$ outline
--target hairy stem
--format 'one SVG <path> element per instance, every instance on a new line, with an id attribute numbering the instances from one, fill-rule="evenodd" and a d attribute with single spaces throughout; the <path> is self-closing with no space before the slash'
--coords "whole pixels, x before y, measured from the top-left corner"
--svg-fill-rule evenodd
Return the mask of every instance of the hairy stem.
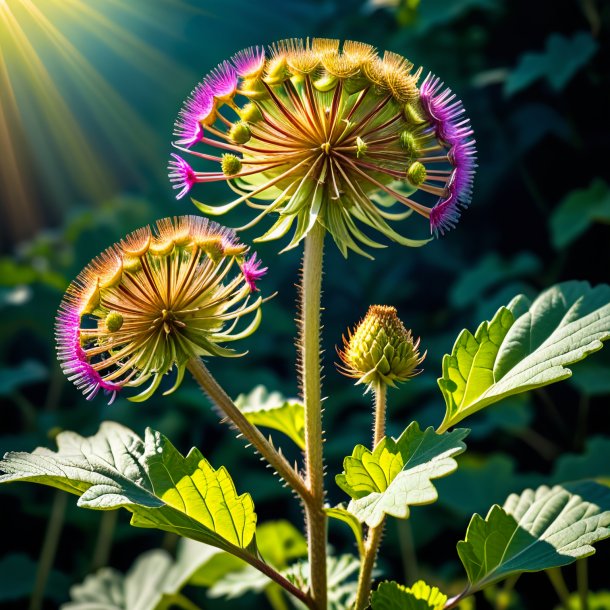
<path id="1" fill-rule="evenodd" d="M 372 581 L 372 574 L 376 559 L 379 546 L 383 534 L 384 524 L 383 520 L 378 526 L 369 529 L 365 543 L 365 553 L 361 560 L 361 564 L 358 582 L 356 601 L 354 606 L 355 610 L 362 610 L 368 607 Z M 378 383 L 374 390 L 375 394 L 374 409 L 375 407 L 374 420 L 373 449 L 385 436 L 386 412 L 386 402 L 387 386 L 382 383 Z"/>
<path id="2" fill-rule="evenodd" d="M 305 511 L 310 571 L 310 591 L 318 610 L 326 610 L 327 602 L 326 546 L 327 538 L 327 519 L 324 510 L 324 481 L 321 385 L 320 342 L 320 323 L 323 252 L 325 229 L 317 222 L 305 239 L 300 297 L 300 324 L 299 357 L 302 389 L 305 412 L 305 446 L 306 484 L 310 495 L 309 500 L 305 502 Z"/>
<path id="3" fill-rule="evenodd" d="M 187 365 L 190 372 L 211 401 L 228 419 L 238 429 L 241 434 L 255 449 L 290 487 L 306 502 L 309 498 L 309 494 L 301 477 L 290 465 L 287 461 L 264 436 L 257 427 L 250 423 L 211 374 L 203 362 L 198 358 L 192 358 Z"/>

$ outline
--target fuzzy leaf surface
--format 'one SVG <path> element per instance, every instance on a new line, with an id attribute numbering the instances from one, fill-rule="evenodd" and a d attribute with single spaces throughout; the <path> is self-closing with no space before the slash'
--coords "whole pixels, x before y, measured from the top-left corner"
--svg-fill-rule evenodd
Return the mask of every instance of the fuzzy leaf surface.
<path id="1" fill-rule="evenodd" d="M 610 488 L 591 481 L 551 487 L 542 486 L 535 490 L 529 489 L 519 495 L 513 494 L 508 497 L 503 507 L 494 504 L 484 520 L 478 513 L 474 515 L 468 527 L 465 540 L 458 543 L 457 550 L 468 575 L 470 591 L 475 591 L 504 578 L 524 572 L 534 572 L 567 565 L 594 552 L 593 544 L 610 536 Z"/>
<path id="2" fill-rule="evenodd" d="M 78 505 L 90 509 L 107 510 L 123 507 L 133 513 L 131 522 L 134 526 L 155 528 L 181 535 L 231 552 L 248 547 L 254 540 L 256 516 L 250 494 L 237 495 L 233 482 L 224 467 L 214 470 L 197 449 L 193 449 L 184 458 L 163 435 L 148 428 L 144 440 L 122 425 L 112 422 L 103 422 L 95 436 L 84 437 L 72 432 L 62 432 L 57 436 L 58 452 L 39 447 L 32 453 L 8 453 L 0 463 L 0 469 L 6 473 L 0 477 L 0 483 L 15 481 L 30 481 L 59 488 L 79 496 Z"/>
<path id="3" fill-rule="evenodd" d="M 372 610 L 442 610 L 447 600 L 447 596 L 439 591 L 437 587 L 431 587 L 421 580 L 414 583 L 412 587 L 407 587 L 399 584 L 393 581 L 388 581 L 380 583 L 377 589 L 372 593 L 371 600 L 371 606 Z"/>
<path id="4" fill-rule="evenodd" d="M 278 392 L 269 392 L 264 386 L 258 385 L 248 394 L 241 394 L 235 401 L 236 405 L 252 425 L 267 427 L 279 431 L 286 435 L 301 449 L 305 449 L 304 416 L 304 405 L 299 399 L 287 399 Z"/>
<path id="5" fill-rule="evenodd" d="M 602 342 L 610 337 L 610 286 L 602 284 L 592 288 L 587 282 L 572 281 L 559 284 L 547 290 L 531 303 L 521 294 L 506 307 L 500 308 L 491 321 L 482 322 L 474 335 L 466 329 L 459 334 L 451 354 L 443 357 L 443 374 L 438 383 L 446 403 L 446 415 L 438 431 L 442 432 L 479 410 L 508 396 L 544 386 L 570 377 L 572 373 L 566 366 L 584 359 L 588 355 L 602 348 Z"/>
<path id="6" fill-rule="evenodd" d="M 440 435 L 431 426 L 422 432 L 416 422 L 412 422 L 397 440 L 387 436 L 371 451 L 363 445 L 357 445 L 352 454 L 344 459 L 344 472 L 336 476 L 336 483 L 352 498 L 347 509 L 362 522 L 373 528 L 381 523 L 386 514 L 399 518 L 409 518 L 410 506 L 428 504 L 436 501 L 438 494 L 431 480 L 447 475 L 456 470 L 457 464 L 454 457 L 463 452 L 466 447 L 462 440 L 469 434 L 467 429 L 459 429 Z"/>

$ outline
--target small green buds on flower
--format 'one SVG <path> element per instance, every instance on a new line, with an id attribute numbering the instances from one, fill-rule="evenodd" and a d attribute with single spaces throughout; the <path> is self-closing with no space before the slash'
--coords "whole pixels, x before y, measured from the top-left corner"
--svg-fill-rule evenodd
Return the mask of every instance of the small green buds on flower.
<path id="1" fill-rule="evenodd" d="M 424 183 L 427 177 L 426 167 L 420 162 L 417 161 L 412 163 L 407 170 L 406 176 L 409 183 L 414 186 L 417 187 Z"/>
<path id="2" fill-rule="evenodd" d="M 416 158 L 419 154 L 419 149 L 417 140 L 415 136 L 410 131 L 406 130 L 400 134 L 400 144 L 403 149 L 406 150 L 410 158 Z"/>
<path id="3" fill-rule="evenodd" d="M 357 158 L 361 158 L 366 155 L 368 147 L 368 146 L 361 137 L 357 137 L 356 142 L 356 154 Z"/>
<path id="4" fill-rule="evenodd" d="M 254 123 L 259 122 L 263 118 L 261 112 L 257 106 L 253 103 L 249 103 L 239 110 L 239 115 L 242 120 L 249 123 Z"/>
<path id="5" fill-rule="evenodd" d="M 416 125 L 420 125 L 426 123 L 426 119 L 424 114 L 422 110 L 417 103 L 411 102 L 407 102 L 404 107 L 404 115 L 407 122 Z"/>
<path id="6" fill-rule="evenodd" d="M 229 136 L 231 140 L 238 144 L 246 144 L 250 140 L 251 136 L 251 131 L 247 123 L 243 122 L 239 122 L 234 124 L 231 128 L 229 132 Z"/>
<path id="7" fill-rule="evenodd" d="M 231 154 L 224 154 L 222 158 L 221 167 L 224 175 L 229 176 L 235 176 L 241 171 L 242 167 L 242 163 L 239 157 L 235 155 Z"/>
<path id="8" fill-rule="evenodd" d="M 120 330 L 123 324 L 123 317 L 120 313 L 116 312 L 110 312 L 105 319 L 105 325 L 108 331 L 112 333 L 116 332 Z"/>
<path id="9" fill-rule="evenodd" d="M 342 364 L 338 366 L 339 371 L 348 376 L 357 379 L 357 384 L 368 384 L 368 390 L 382 383 L 394 387 L 397 382 L 404 382 L 422 371 L 417 368 L 427 354 L 419 355 L 419 339 L 414 340 L 411 331 L 406 329 L 397 315 L 396 309 L 390 306 L 372 305 L 364 318 L 353 331 L 348 331 L 348 336 L 343 338 L 344 349 L 337 350 Z"/>

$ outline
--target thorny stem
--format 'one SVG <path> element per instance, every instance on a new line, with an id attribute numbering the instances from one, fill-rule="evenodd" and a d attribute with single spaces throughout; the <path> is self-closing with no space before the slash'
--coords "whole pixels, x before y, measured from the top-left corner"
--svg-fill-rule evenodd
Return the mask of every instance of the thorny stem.
<path id="1" fill-rule="evenodd" d="M 364 610 L 368 605 L 372 582 L 372 573 L 375 563 L 379 546 L 383 534 L 384 524 L 383 520 L 378 526 L 369 529 L 364 546 L 365 550 L 364 555 L 361 559 L 361 564 L 358 582 L 358 586 L 355 604 L 354 606 L 355 610 Z M 385 436 L 386 408 L 386 402 L 387 386 L 383 383 L 378 383 L 374 389 L 375 395 L 374 433 L 373 438 L 373 449 Z"/>
<path id="2" fill-rule="evenodd" d="M 327 520 L 324 508 L 324 478 L 321 386 L 320 340 L 321 288 L 325 229 L 317 222 L 305 238 L 300 296 L 300 318 L 299 357 L 301 380 L 305 413 L 305 451 L 306 483 L 309 494 L 309 500 L 305 502 L 305 512 L 308 543 L 308 555 L 310 570 L 310 591 L 318 610 L 326 610 L 327 602 L 326 546 L 327 538 Z"/>
<path id="3" fill-rule="evenodd" d="M 250 423 L 211 374 L 203 362 L 198 358 L 192 358 L 187 366 L 194 378 L 213 403 L 239 431 L 242 435 L 292 489 L 305 501 L 309 495 L 302 478 L 264 436 L 259 429 Z"/>

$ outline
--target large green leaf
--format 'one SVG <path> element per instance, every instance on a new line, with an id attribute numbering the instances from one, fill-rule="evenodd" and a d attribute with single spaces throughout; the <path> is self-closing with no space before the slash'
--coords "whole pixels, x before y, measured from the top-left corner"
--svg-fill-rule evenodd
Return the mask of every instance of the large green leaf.
<path id="1" fill-rule="evenodd" d="M 8 453 L 0 463 L 0 469 L 7 474 L 0 476 L 0 483 L 15 481 L 31 481 L 56 487 L 80 496 L 77 505 L 87 508 L 105 510 L 123 507 L 132 512 L 131 525 L 156 528 L 171 532 L 233 552 L 237 549 L 244 549 L 253 543 L 256 523 L 256 516 L 250 494 L 237 495 L 233 482 L 224 467 L 214 470 L 197 449 L 192 449 L 185 459 L 162 434 L 147 428 L 144 441 L 130 430 L 114 422 L 104 422 L 94 436 L 86 438 L 72 432 L 63 432 L 57 436 L 58 452 L 40 448 L 31 453 Z"/>
<path id="2" fill-rule="evenodd" d="M 71 602 L 63 605 L 62 610 L 159 610 L 169 607 L 171 601 L 187 583 L 195 571 L 203 564 L 209 562 L 211 557 L 218 551 L 212 547 L 187 539 L 182 539 L 175 560 L 166 551 L 159 549 L 146 552 L 139 556 L 125 575 L 111 568 L 103 568 L 88 576 L 81 584 L 73 586 L 70 591 Z"/>
<path id="3" fill-rule="evenodd" d="M 507 95 L 512 95 L 528 86 L 538 79 L 545 78 L 555 91 L 560 91 L 576 73 L 583 66 L 592 58 L 599 46 L 589 32 L 578 32 L 570 38 L 554 33 L 546 40 L 546 47 L 544 51 L 524 54 L 516 68 L 510 74 L 505 85 L 505 91 Z"/>
<path id="4" fill-rule="evenodd" d="M 406 587 L 393 581 L 380 583 L 377 589 L 372 593 L 371 600 L 371 606 L 372 610 L 442 610 L 447 600 L 447 596 L 439 591 L 437 587 L 431 587 L 421 580 L 414 583 L 413 587 Z"/>
<path id="5" fill-rule="evenodd" d="M 475 591 L 504 578 L 524 572 L 533 572 L 567 565 L 580 558 L 592 555 L 595 551 L 591 545 L 610 536 L 610 488 L 591 481 L 552 487 L 542 486 L 535 490 L 527 489 L 521 495 L 511 494 L 502 507 L 494 504 L 484 520 L 478 513 L 474 515 L 468 527 L 465 540 L 458 543 L 457 550 L 468 575 L 470 591 Z"/>
<path id="6" fill-rule="evenodd" d="M 565 367 L 602 348 L 602 342 L 610 337 L 610 286 L 600 284 L 593 289 L 587 282 L 569 281 L 555 286 L 545 291 L 532 303 L 522 295 L 517 297 L 506 307 L 500 308 L 491 321 L 482 323 L 474 335 L 468 329 L 461 332 L 456 341 L 451 354 L 443 357 L 443 376 L 438 381 L 446 403 L 446 415 L 438 431 L 442 432 L 477 411 L 508 396 L 550 384 L 568 378 L 572 372 Z"/>
<path id="7" fill-rule="evenodd" d="M 597 222 L 610 223 L 610 190 L 607 183 L 603 179 L 597 178 L 587 188 L 575 190 L 569 193 L 553 211 L 550 222 L 552 245 L 559 250 L 567 246 L 586 231 L 589 226 Z"/>
<path id="8" fill-rule="evenodd" d="M 278 392 L 269 392 L 264 386 L 259 385 L 248 394 L 241 394 L 235 401 L 236 407 L 237 405 L 251 424 L 271 428 L 286 434 L 301 449 L 305 449 L 304 420 L 304 405 L 299 399 L 287 399 Z"/>
<path id="9" fill-rule="evenodd" d="M 356 445 L 352 455 L 344 459 L 344 472 L 336 476 L 336 483 L 352 498 L 347 509 L 361 521 L 373 528 L 381 523 L 386 514 L 399 518 L 409 518 L 410 506 L 428 504 L 436 501 L 438 494 L 431 480 L 447 475 L 456 470 L 457 464 L 454 457 L 464 451 L 466 447 L 462 440 L 469 434 L 467 429 L 459 429 L 443 434 L 436 434 L 432 426 L 421 432 L 418 423 L 413 421 L 397 440 L 387 437 L 377 444 L 373 452 L 363 445 Z"/>

